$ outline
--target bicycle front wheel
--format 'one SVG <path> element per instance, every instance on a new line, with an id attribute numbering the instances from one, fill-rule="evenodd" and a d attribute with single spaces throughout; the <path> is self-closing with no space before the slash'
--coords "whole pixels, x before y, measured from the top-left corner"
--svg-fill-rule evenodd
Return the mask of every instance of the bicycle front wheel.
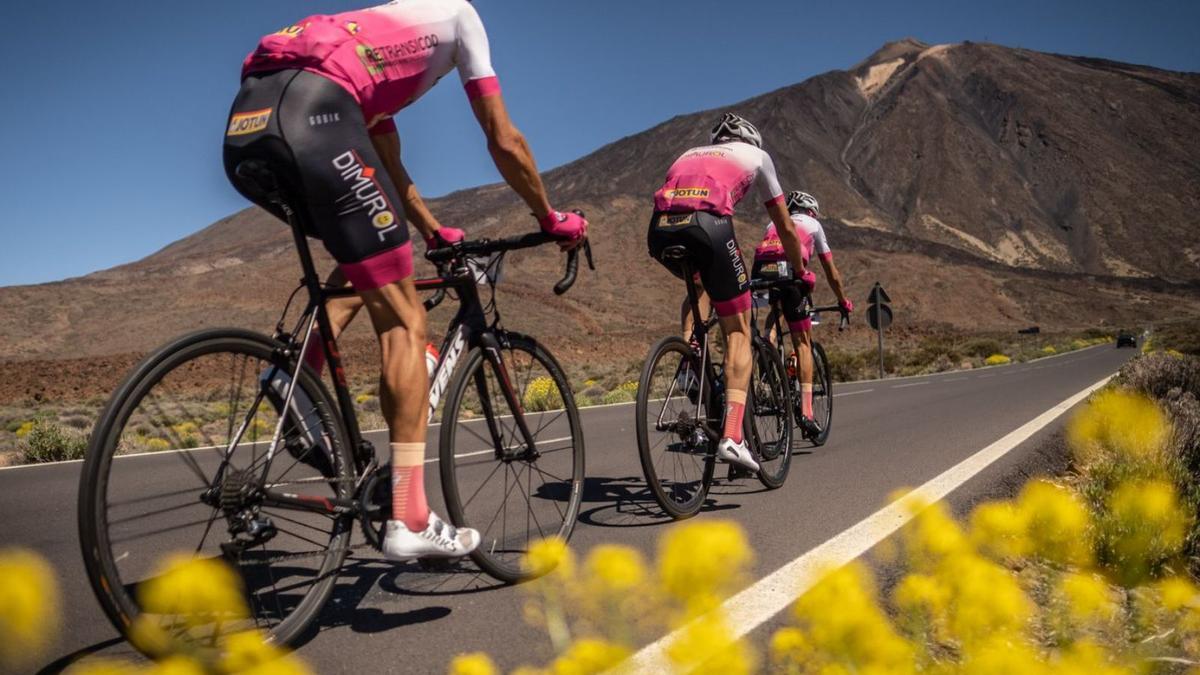
<path id="1" fill-rule="evenodd" d="M 791 446 L 793 422 L 790 387 L 784 366 L 778 351 L 762 338 L 756 337 L 752 344 L 753 353 L 752 370 L 749 392 L 748 410 L 752 413 L 743 418 L 751 448 L 757 455 L 760 465 L 759 479 L 768 489 L 777 489 L 783 485 L 790 469 L 792 450 Z"/>
<path id="2" fill-rule="evenodd" d="M 833 386 L 828 358 L 821 344 L 814 341 L 812 346 L 813 368 L 813 417 L 820 427 L 821 431 L 819 435 L 811 439 L 814 445 L 819 446 L 824 445 L 829 436 L 832 423 L 833 397 Z"/>
<path id="3" fill-rule="evenodd" d="M 718 429 L 723 410 L 713 410 L 711 404 L 711 383 L 701 375 L 700 359 L 685 340 L 672 336 L 663 339 L 651 349 L 640 378 L 636 406 L 636 420 L 640 462 L 650 491 L 662 509 L 674 519 L 683 519 L 695 515 L 703 505 L 712 484 L 715 462 L 713 445 L 701 427 L 704 423 Z"/>
<path id="4" fill-rule="evenodd" d="M 179 339 L 146 358 L 116 391 L 94 429 L 82 471 L 78 507 L 79 533 L 85 567 L 98 600 L 117 630 L 127 635 L 139 618 L 151 622 L 170 637 L 170 648 L 219 648 L 222 637 L 243 629 L 262 629 L 270 640 L 286 643 L 296 638 L 316 616 L 328 598 L 349 545 L 354 516 L 271 504 L 264 495 L 271 489 L 320 504 L 349 497 L 353 489 L 352 460 L 344 440 L 345 433 L 324 388 L 310 368 L 302 368 L 291 406 L 284 408 L 286 388 L 296 367 L 269 338 L 252 332 L 225 329 L 199 332 Z M 249 616 L 183 616 L 152 613 L 144 592 L 163 570 L 164 558 L 173 553 L 192 558 L 223 561 L 238 574 Z M 283 435 L 277 452 L 268 453 L 281 416 Z"/>
<path id="5" fill-rule="evenodd" d="M 440 444 L 440 474 L 449 517 L 456 526 L 477 528 L 482 543 L 470 556 L 481 569 L 500 581 L 514 584 L 550 570 L 526 568 L 524 557 L 533 542 L 548 538 L 570 539 L 581 505 L 585 470 L 584 438 L 576 402 L 566 376 L 554 357 L 532 338 L 512 333 L 497 333 L 499 360 L 490 359 L 484 349 L 474 347 L 450 384 L 442 421 Z"/>

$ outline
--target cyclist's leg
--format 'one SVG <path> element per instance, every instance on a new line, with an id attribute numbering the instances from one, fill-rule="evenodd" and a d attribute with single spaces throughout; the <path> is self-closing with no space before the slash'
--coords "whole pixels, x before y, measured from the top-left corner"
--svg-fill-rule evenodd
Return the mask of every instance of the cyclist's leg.
<path id="1" fill-rule="evenodd" d="M 332 332 L 332 339 L 336 340 L 341 335 L 364 305 L 363 299 L 358 295 L 330 299 L 324 304 Z M 324 336 L 314 327 L 312 338 L 304 356 L 305 362 L 320 374 L 324 366 L 326 358 L 324 346 Z M 340 268 L 336 268 L 326 279 L 325 286 L 332 288 L 339 288 L 347 286 L 349 282 Z"/>
<path id="2" fill-rule="evenodd" d="M 707 251 L 709 258 L 700 269 L 703 282 L 710 296 L 725 338 L 725 362 L 726 410 L 723 436 L 739 444 L 743 442 L 742 422 L 751 372 L 751 356 L 749 326 L 751 300 L 749 290 L 749 276 L 735 237 L 731 218 L 698 213 L 698 225 L 688 230 Z"/>
<path id="3" fill-rule="evenodd" d="M 812 383 L 811 318 L 803 311 L 804 295 L 796 286 L 787 286 L 779 289 L 785 319 L 788 324 L 792 342 L 797 361 L 798 376 L 802 396 L 801 407 L 803 417 L 812 419 Z"/>
<path id="4" fill-rule="evenodd" d="M 686 295 L 681 302 L 681 334 L 685 340 L 690 339 L 694 326 L 694 319 L 691 305 Z M 702 280 L 697 272 L 694 280 L 696 284 L 699 313 L 700 317 L 707 317 L 711 310 L 711 303 L 708 295 L 704 288 Z"/>

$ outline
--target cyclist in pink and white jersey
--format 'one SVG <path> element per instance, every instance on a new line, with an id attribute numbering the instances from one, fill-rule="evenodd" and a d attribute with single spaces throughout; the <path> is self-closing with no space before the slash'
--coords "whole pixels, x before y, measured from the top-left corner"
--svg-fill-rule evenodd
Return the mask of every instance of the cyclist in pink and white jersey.
<path id="1" fill-rule="evenodd" d="M 788 323 L 794 350 L 797 357 L 802 396 L 802 414 L 799 424 L 810 437 L 819 436 L 822 430 L 813 418 L 812 406 L 813 394 L 813 368 L 811 335 L 812 319 L 803 312 L 804 295 L 812 293 L 815 287 L 815 274 L 808 268 L 795 277 L 801 284 L 772 290 L 773 294 L 778 293 L 784 316 Z M 823 267 L 827 281 L 837 297 L 839 306 L 847 313 L 853 311 L 853 303 L 846 296 L 840 273 L 833 261 L 833 255 L 819 219 L 819 205 L 816 199 L 804 192 L 794 191 L 788 194 L 787 207 L 802 245 L 805 264 L 815 254 Z M 784 245 L 773 222 L 767 226 L 764 238 L 755 251 L 755 262 L 751 276 L 758 276 L 765 266 L 786 261 Z"/>
<path id="2" fill-rule="evenodd" d="M 407 222 L 414 224 L 431 248 L 462 240 L 463 232 L 441 226 L 424 203 L 401 161 L 399 137 L 391 116 L 414 102 L 456 68 L 500 174 L 528 205 L 543 230 L 562 239 L 564 249 L 578 246 L 585 239 L 587 223 L 580 216 L 553 210 L 526 141 L 509 118 L 491 62 L 488 38 L 480 17 L 468 0 L 395 0 L 384 5 L 333 15 L 314 15 L 264 38 L 244 62 L 241 87 L 229 116 L 223 155 L 228 176 L 240 193 L 286 221 L 287 214 L 263 195 L 254 181 L 238 176 L 237 167 L 246 161 L 266 162 L 295 203 L 289 204 L 307 233 L 322 240 L 339 265 L 329 283 L 353 285 L 359 297 L 330 303 L 329 313 L 334 332 L 339 334 L 365 304 L 380 342 L 382 359 L 380 399 L 390 431 L 393 483 L 393 519 L 387 523 L 383 552 L 393 560 L 466 555 L 480 543 L 477 531 L 452 528 L 428 510 L 423 481 L 428 397 L 425 312 L 412 279 L 413 260 Z M 305 357 L 319 371 L 325 350 L 318 341 Z"/>
<path id="3" fill-rule="evenodd" d="M 751 123 L 729 112 L 712 129 L 710 145 L 689 149 L 670 166 L 664 185 L 655 193 L 655 212 L 649 227 L 648 242 L 651 255 L 679 277 L 682 271 L 661 257 L 667 247 L 681 245 L 687 248 L 694 261 L 705 296 L 710 296 L 726 341 L 726 406 L 723 435 L 716 452 L 721 460 L 756 472 L 760 468 L 743 438 L 742 423 L 752 364 L 749 337 L 750 292 L 749 277 L 733 230 L 732 213 L 753 185 L 758 188 L 760 199 L 778 230 L 788 259 L 801 271 L 805 269 L 799 237 L 786 209 L 785 200 L 771 157 L 762 149 L 762 137 Z M 682 308 L 684 336 L 690 335 L 690 311 L 686 299 Z M 707 312 L 707 300 L 702 299 L 701 312 Z"/>

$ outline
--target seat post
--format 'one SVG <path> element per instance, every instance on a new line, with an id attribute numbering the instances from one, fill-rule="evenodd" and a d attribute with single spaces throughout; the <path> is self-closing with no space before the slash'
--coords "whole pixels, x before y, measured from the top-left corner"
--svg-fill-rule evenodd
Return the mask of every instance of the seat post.
<path id="1" fill-rule="evenodd" d="M 682 269 L 687 289 L 689 304 L 691 310 L 693 314 L 693 334 L 700 334 L 705 331 L 703 318 L 700 316 L 699 299 L 699 295 L 695 284 L 694 273 L 689 259 L 687 257 L 680 259 L 679 264 Z"/>

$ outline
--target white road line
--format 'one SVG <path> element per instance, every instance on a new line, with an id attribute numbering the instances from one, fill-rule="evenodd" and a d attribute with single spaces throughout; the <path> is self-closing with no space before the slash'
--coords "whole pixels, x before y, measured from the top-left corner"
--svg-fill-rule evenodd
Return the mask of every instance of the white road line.
<path id="1" fill-rule="evenodd" d="M 834 398 L 857 395 L 871 392 L 876 390 L 872 388 L 870 389 L 861 390 L 857 391 L 840 393 L 834 394 Z"/>
<path id="2" fill-rule="evenodd" d="M 921 382 L 911 383 L 895 385 L 890 388 L 895 389 L 902 388 L 919 386 L 931 384 L 931 381 L 925 381 Z"/>
<path id="3" fill-rule="evenodd" d="M 743 637 L 782 611 L 820 579 L 820 574 L 831 566 L 843 565 L 855 559 L 892 534 L 913 517 L 902 504 L 893 503 L 790 562 L 725 601 L 720 608 L 737 638 Z M 913 495 L 930 503 L 940 500 L 1017 446 L 1054 421 L 1114 377 L 1109 376 L 1065 400 L 916 489 Z M 636 653 L 627 664 L 631 672 L 667 672 L 671 670 L 666 648 L 681 634 L 682 628 L 661 638 Z"/>

